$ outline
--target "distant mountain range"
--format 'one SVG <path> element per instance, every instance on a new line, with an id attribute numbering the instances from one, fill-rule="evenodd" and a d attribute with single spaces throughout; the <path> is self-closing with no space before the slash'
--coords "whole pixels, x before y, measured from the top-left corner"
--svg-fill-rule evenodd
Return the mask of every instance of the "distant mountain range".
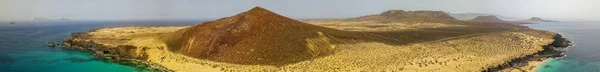
<path id="1" fill-rule="evenodd" d="M 498 15 L 491 14 L 481 13 L 449 13 L 449 15 L 457 19 L 462 20 L 470 20 L 475 18 L 479 16 L 493 16 L 491 15 L 495 16 L 500 19 L 509 21 L 522 20 L 526 19 L 526 18 L 510 17 Z"/>
<path id="2" fill-rule="evenodd" d="M 545 20 L 539 17 L 533 17 L 529 19 L 514 17 L 509 17 L 497 15 L 492 14 L 478 13 L 451 13 L 449 14 L 455 18 L 462 20 L 482 21 L 487 22 L 510 22 L 522 24 L 529 24 L 543 22 L 557 22 L 559 21 L 553 20 Z"/>
<path id="3" fill-rule="evenodd" d="M 51 20 L 55 20 L 50 18 L 40 17 L 36 17 L 34 18 L 33 19 L 33 20 L 40 21 Z M 59 19 L 54 19 L 56 20 L 71 20 L 67 18 L 61 18 Z"/>
<path id="4" fill-rule="evenodd" d="M 379 14 L 363 16 L 356 18 L 352 18 L 347 20 L 360 21 L 368 20 L 385 21 L 394 21 L 413 22 L 440 22 L 451 21 L 455 21 L 459 20 L 449 15 L 445 12 L 441 11 L 413 11 L 395 10 L 390 10 Z"/>

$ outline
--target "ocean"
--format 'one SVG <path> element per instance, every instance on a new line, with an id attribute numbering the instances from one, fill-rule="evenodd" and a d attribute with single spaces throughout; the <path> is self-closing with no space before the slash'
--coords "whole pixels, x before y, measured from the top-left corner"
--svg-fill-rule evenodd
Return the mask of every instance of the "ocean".
<path id="1" fill-rule="evenodd" d="M 0 72 L 133 72 L 148 71 L 142 68 L 137 68 L 114 63 L 109 61 L 98 59 L 89 53 L 80 51 L 62 48 L 60 46 L 54 47 L 48 47 L 46 42 L 59 42 L 66 39 L 67 36 L 74 32 L 86 32 L 92 29 L 106 27 L 129 26 L 184 26 L 197 24 L 207 20 L 140 20 L 136 21 L 19 21 L 14 24 L 8 24 L 11 22 L 0 22 Z"/>
<path id="2" fill-rule="evenodd" d="M 596 72 L 600 71 L 600 41 L 600 26 L 600 22 L 548 22 L 550 23 L 531 24 L 525 25 L 532 28 L 551 31 L 553 32 L 557 32 L 568 38 L 573 42 L 573 46 L 569 47 L 567 50 L 566 56 L 562 58 L 551 59 L 545 62 L 538 68 L 537 72 Z"/>

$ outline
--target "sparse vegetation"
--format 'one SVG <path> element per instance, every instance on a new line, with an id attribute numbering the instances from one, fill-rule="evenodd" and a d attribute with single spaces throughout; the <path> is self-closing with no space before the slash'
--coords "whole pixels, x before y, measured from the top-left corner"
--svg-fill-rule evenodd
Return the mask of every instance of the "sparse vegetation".
<path id="1" fill-rule="evenodd" d="M 505 64 L 510 60 L 532 54 L 543 50 L 542 46 L 552 43 L 555 33 L 545 31 L 535 30 L 512 24 L 497 22 L 477 22 L 452 20 L 432 21 L 425 20 L 412 22 L 405 22 L 405 20 L 369 20 L 365 19 L 337 20 L 317 20 L 291 23 L 287 20 L 281 21 L 274 19 L 275 23 L 283 22 L 282 24 L 270 25 L 258 22 L 254 25 L 252 20 L 245 22 L 241 18 L 255 18 L 243 16 L 239 18 L 235 16 L 215 21 L 189 27 L 124 27 L 99 29 L 88 33 L 86 39 L 106 46 L 123 45 L 132 45 L 137 49 L 128 51 L 137 56 L 147 56 L 147 61 L 159 64 L 175 71 L 291 71 L 385 71 L 450 71 L 463 72 L 482 71 L 489 68 Z M 435 13 L 439 16 L 438 12 L 420 12 L 420 15 L 433 15 L 428 13 Z M 213 51 L 203 51 L 203 49 L 220 49 Z M 174 38 L 182 38 L 174 41 L 167 41 Z M 182 41 L 188 41 L 198 39 L 184 44 Z M 199 45 L 190 43 L 204 43 Z M 243 62 L 239 60 L 248 60 L 248 62 Z M 193 47 L 184 47 L 191 44 Z M 272 20 L 259 20 L 263 22 Z M 280 56 L 268 56 L 270 55 L 282 55 Z M 218 43 L 213 45 L 208 43 Z M 435 16 L 427 16 L 426 18 Z"/>

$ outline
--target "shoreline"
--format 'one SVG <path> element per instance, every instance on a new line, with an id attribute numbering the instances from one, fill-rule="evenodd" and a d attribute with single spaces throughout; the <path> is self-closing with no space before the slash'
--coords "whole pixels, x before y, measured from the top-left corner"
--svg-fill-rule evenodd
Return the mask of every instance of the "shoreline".
<path id="1" fill-rule="evenodd" d="M 143 69 L 148 68 L 152 68 L 153 71 L 164 72 L 175 72 L 172 70 L 170 70 L 158 64 L 150 62 L 144 60 L 144 58 L 133 57 L 124 55 L 122 54 L 126 54 L 119 51 L 114 52 L 116 51 L 113 49 L 121 49 L 129 47 L 134 47 L 136 46 L 127 45 L 107 46 L 91 41 L 87 40 L 76 40 L 79 38 L 86 37 L 90 36 L 85 34 L 88 32 L 75 32 L 77 33 L 73 33 L 69 36 L 68 36 L 66 40 L 62 41 L 62 44 L 61 44 L 63 48 L 74 49 L 81 51 L 91 51 L 94 56 L 98 57 L 98 59 L 105 60 L 111 60 L 115 63 L 133 67 L 135 68 L 139 68 Z M 93 29 L 89 31 L 92 32 L 98 29 Z M 140 63 L 142 64 L 137 64 Z"/>
<path id="2" fill-rule="evenodd" d="M 569 39 L 564 37 L 561 34 L 557 33 L 556 34 L 553 38 L 555 40 L 550 44 L 543 46 L 544 50 L 536 52 L 536 53 L 519 58 L 513 59 L 499 66 L 488 68 L 489 69 L 482 71 L 485 72 L 493 72 L 506 71 L 510 71 L 517 70 L 525 72 L 526 71 L 534 71 L 538 69 L 542 64 L 551 58 L 560 58 L 565 56 L 566 51 L 561 51 L 557 49 L 562 48 L 567 48 L 571 45 L 571 41 L 567 40 Z M 538 64 L 529 64 L 533 62 L 541 62 Z M 524 70 L 525 67 L 534 67 L 529 69 Z"/>

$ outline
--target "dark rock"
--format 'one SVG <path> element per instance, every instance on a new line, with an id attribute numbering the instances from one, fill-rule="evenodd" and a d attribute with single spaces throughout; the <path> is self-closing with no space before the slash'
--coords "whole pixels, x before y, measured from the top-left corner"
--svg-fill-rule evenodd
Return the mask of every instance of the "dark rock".
<path id="1" fill-rule="evenodd" d="M 48 46 L 51 47 L 55 47 L 57 43 L 55 42 L 48 42 Z"/>
<path id="2" fill-rule="evenodd" d="M 571 41 L 570 41 L 566 38 L 559 34 L 555 35 L 554 41 L 555 40 L 557 40 L 553 42 L 552 45 L 552 46 L 557 47 L 567 47 L 571 45 Z"/>
<path id="3" fill-rule="evenodd" d="M 107 51 L 102 51 L 102 54 L 109 54 L 111 52 Z M 100 51 L 99 50 L 99 52 L 100 52 Z"/>

